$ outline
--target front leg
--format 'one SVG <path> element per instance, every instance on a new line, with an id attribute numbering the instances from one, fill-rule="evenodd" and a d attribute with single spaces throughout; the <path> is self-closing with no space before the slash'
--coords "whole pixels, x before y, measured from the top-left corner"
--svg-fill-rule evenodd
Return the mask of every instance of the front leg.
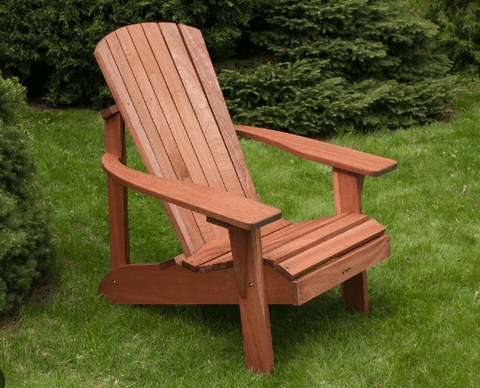
<path id="1" fill-rule="evenodd" d="M 332 172 L 336 215 L 347 212 L 362 213 L 361 195 L 365 176 L 336 168 L 333 168 Z M 342 297 L 352 308 L 355 311 L 361 312 L 368 316 L 369 312 L 369 306 L 367 286 L 367 280 L 366 271 L 364 271 L 342 283 Z"/>
<path id="2" fill-rule="evenodd" d="M 261 242 L 260 229 L 248 231 L 239 228 L 229 227 L 229 234 L 234 262 L 235 278 L 239 295 L 239 301 L 244 343 L 246 364 L 248 369 L 252 369 L 256 373 L 273 373 L 274 362 L 268 305 L 266 298 L 263 261 Z"/>

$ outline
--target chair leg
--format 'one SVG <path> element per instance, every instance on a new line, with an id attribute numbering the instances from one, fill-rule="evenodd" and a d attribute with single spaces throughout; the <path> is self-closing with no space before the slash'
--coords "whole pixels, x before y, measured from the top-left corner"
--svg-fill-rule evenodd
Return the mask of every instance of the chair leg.
<path id="1" fill-rule="evenodd" d="M 355 311 L 360 312 L 366 315 L 369 315 L 369 304 L 367 286 L 367 280 L 366 271 L 363 271 L 349 279 L 342 284 L 342 296 L 346 303 Z"/>
<path id="2" fill-rule="evenodd" d="M 339 214 L 347 212 L 362 213 L 361 195 L 365 176 L 338 169 L 334 167 L 332 171 L 333 181 L 336 213 Z M 368 316 L 369 308 L 366 271 L 364 271 L 342 283 L 342 297 L 352 308 L 355 311 L 361 312 Z"/>
<path id="3" fill-rule="evenodd" d="M 112 271 L 120 267 L 130 263 L 129 256 L 129 240 L 128 217 L 128 211 L 127 188 L 121 185 L 117 182 L 111 176 L 107 176 L 108 203 L 109 223 L 110 248 L 111 268 Z M 106 151 L 118 157 L 123 164 L 126 164 L 125 124 L 120 114 L 116 114 L 105 120 L 105 137 Z"/>
<path id="4" fill-rule="evenodd" d="M 129 238 L 128 215 L 127 188 L 116 182 L 112 177 L 108 176 L 107 179 L 108 201 L 109 225 L 110 250 L 111 268 L 112 271 L 122 266 L 130 264 L 129 253 Z"/>
<path id="5" fill-rule="evenodd" d="M 260 234 L 259 230 L 249 231 L 233 228 L 229 230 L 235 267 L 237 285 L 239 292 L 239 301 L 244 342 L 246 366 L 255 373 L 273 373 L 274 362 L 268 305 L 266 297 Z M 246 281 L 245 288 L 239 282 Z"/>
<path id="6" fill-rule="evenodd" d="M 251 369 L 255 373 L 273 373 L 274 366 L 274 362 L 268 306 L 265 302 L 264 298 L 257 292 L 255 291 L 248 294 L 246 299 L 240 301 L 240 307 L 244 344 L 246 365 L 247 369 Z"/>

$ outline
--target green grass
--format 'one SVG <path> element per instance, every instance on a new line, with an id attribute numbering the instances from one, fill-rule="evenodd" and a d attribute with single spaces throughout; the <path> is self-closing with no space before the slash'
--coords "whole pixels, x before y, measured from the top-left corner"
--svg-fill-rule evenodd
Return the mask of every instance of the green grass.
<path id="1" fill-rule="evenodd" d="M 51 299 L 39 302 L 34 299 L 21 308 L 19 319 L 0 329 L 0 368 L 5 374 L 8 387 L 222 387 L 239 386 L 294 387 L 480 387 L 480 182 L 480 103 L 479 83 L 475 83 L 458 99 L 458 116 L 452 123 L 436 123 L 426 127 L 364 135 L 347 135 L 332 142 L 399 160 L 399 168 L 381 178 L 366 178 L 363 199 L 364 212 L 386 226 L 392 242 L 392 256 L 368 270 L 371 317 L 351 313 L 344 307 L 338 286 L 303 306 L 270 306 L 276 370 L 274 376 L 257 376 L 245 370 L 239 310 L 237 306 L 116 306 L 95 295 L 98 284 L 109 270 L 106 180 L 99 161 L 104 151 L 102 121 L 97 113 L 85 110 L 43 111 L 28 110 L 22 114 L 32 135 L 40 181 L 54 208 L 54 229 L 59 290 Z M 241 141 L 259 196 L 263 202 L 282 208 L 287 219 L 298 221 L 334 213 L 330 168 L 302 160 L 284 152 L 255 142 Z M 182 251 L 159 203 L 147 197 L 130 192 L 132 262 L 163 261 Z M 143 168 L 129 138 L 129 166 Z"/>

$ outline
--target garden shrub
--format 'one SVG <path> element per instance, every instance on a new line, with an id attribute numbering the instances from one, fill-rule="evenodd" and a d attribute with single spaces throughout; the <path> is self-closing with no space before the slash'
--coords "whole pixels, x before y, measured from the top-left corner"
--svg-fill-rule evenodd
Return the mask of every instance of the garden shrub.
<path id="1" fill-rule="evenodd" d="M 464 72 L 468 74 L 480 74 L 480 3 L 477 1 L 465 0 L 433 0 L 428 2 L 424 16 L 433 22 L 437 23 L 440 27 L 440 31 L 436 43 L 437 47 L 443 52 L 448 55 L 454 64 L 454 70 Z"/>
<path id="2" fill-rule="evenodd" d="M 39 264 L 43 264 L 50 253 L 49 214 L 50 209 L 45 200 L 35 179 L 35 169 L 33 156 L 28 149 L 29 137 L 22 125 L 17 122 L 14 111 L 22 104 L 25 98 L 25 90 L 16 79 L 3 79 L 0 73 L 0 313 L 11 308 L 14 301 L 19 302 L 24 294 L 29 290 L 32 280 L 38 276 L 36 268 Z"/>
<path id="3" fill-rule="evenodd" d="M 290 0 L 279 0 L 274 2 L 264 2 L 261 17 L 252 22 L 251 41 L 262 50 L 262 55 L 271 58 L 269 62 L 252 68 L 244 67 L 239 71 L 223 69 L 219 71 L 219 80 L 234 121 L 240 124 L 259 126 L 306 135 L 325 134 L 334 131 L 361 131 L 421 124 L 441 117 L 445 107 L 451 100 L 452 78 L 444 77 L 450 68 L 446 56 L 433 53 L 434 37 L 437 31 L 435 25 L 409 13 L 402 2 L 390 0 L 308 0 L 301 2 Z"/>
<path id="4" fill-rule="evenodd" d="M 5 0 L 0 3 L 0 69 L 4 70 L 5 77 L 15 75 L 30 88 L 38 88 L 38 93 L 53 105 L 87 103 L 103 107 L 110 102 L 108 90 L 93 55 L 94 49 L 99 40 L 119 27 L 140 22 L 169 21 L 191 25 L 202 29 L 207 45 L 214 58 L 222 58 L 231 54 L 244 26 L 252 16 L 254 0 L 145 0 L 141 1 L 117 0 Z"/>

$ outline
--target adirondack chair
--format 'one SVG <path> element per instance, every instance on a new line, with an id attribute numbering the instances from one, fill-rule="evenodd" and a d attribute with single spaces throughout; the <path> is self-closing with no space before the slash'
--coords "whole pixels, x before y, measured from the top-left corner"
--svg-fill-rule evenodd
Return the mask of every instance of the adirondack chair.
<path id="1" fill-rule="evenodd" d="M 390 242 L 383 226 L 362 213 L 361 194 L 365 176 L 380 176 L 396 168 L 396 161 L 273 130 L 233 125 L 200 31 L 192 27 L 170 23 L 143 23 L 120 28 L 101 39 L 94 53 L 117 104 L 101 113 L 105 120 L 106 152 L 101 161 L 107 176 L 111 269 L 97 289 L 115 304 L 239 304 L 240 308 L 247 368 L 257 373 L 273 373 L 274 364 L 268 304 L 292 304 L 298 306 L 342 283 L 342 297 L 354 310 L 369 314 L 366 269 L 389 256 Z M 256 140 L 278 147 L 300 157 L 332 166 L 335 214 L 328 217 L 293 224 L 284 219 L 280 210 L 259 202 L 236 135 Z M 162 263 L 130 264 L 127 206 L 127 187 L 161 200 L 185 253 Z M 126 167 L 125 122 L 148 172 L 139 172 Z"/>

